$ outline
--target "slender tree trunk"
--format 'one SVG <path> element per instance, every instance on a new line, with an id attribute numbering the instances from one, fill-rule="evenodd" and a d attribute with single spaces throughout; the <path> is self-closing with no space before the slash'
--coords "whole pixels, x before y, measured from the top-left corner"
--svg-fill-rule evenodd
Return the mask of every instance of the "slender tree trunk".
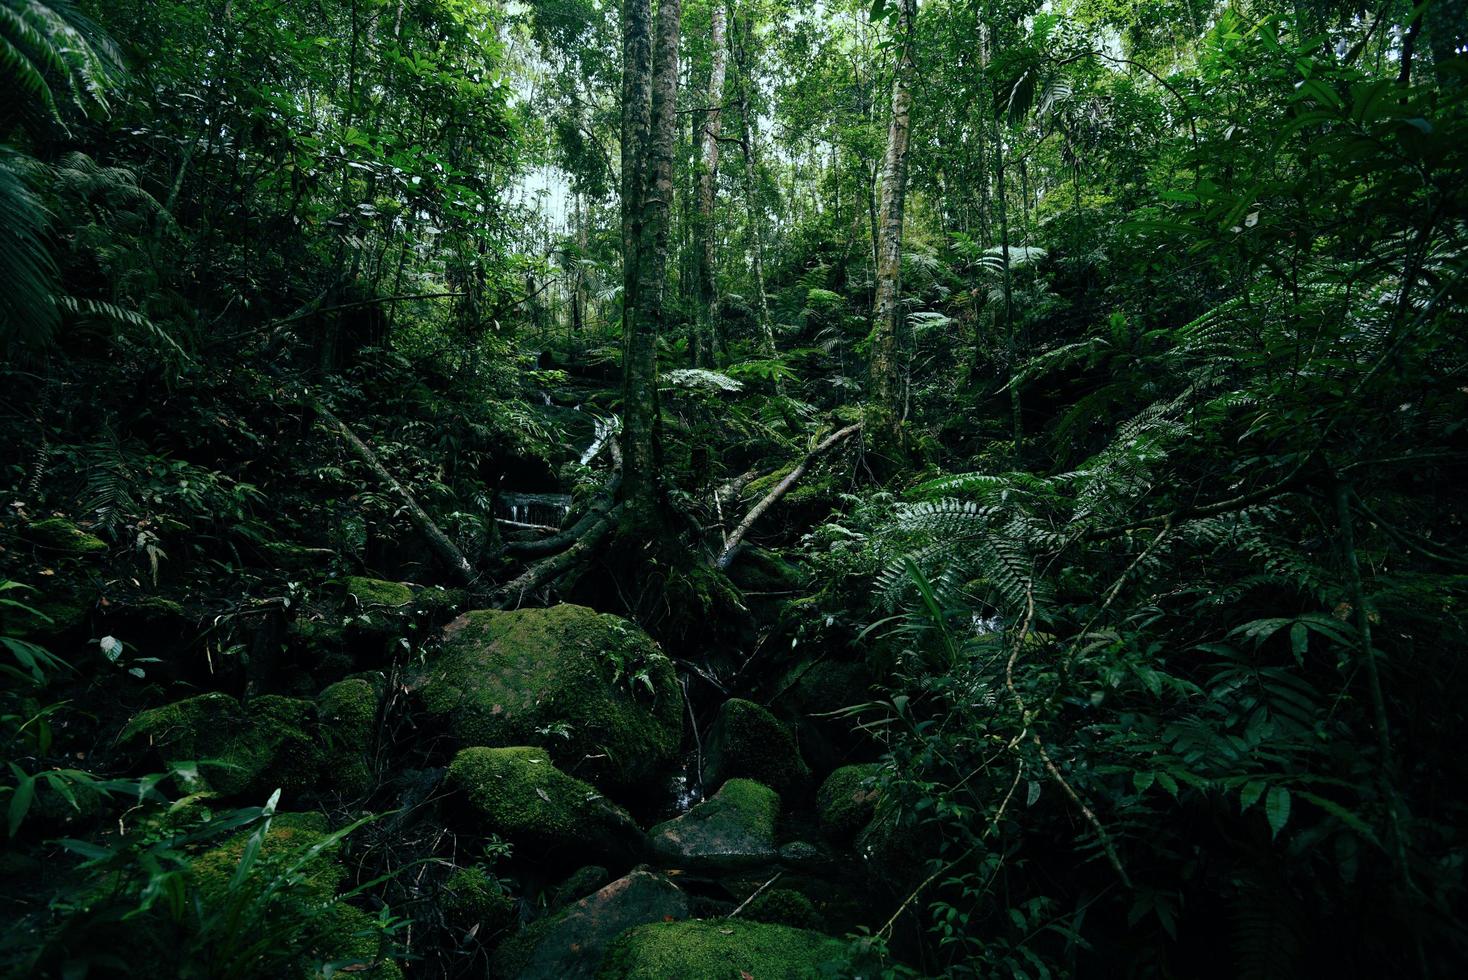
<path id="1" fill-rule="evenodd" d="M 711 59 L 706 108 L 701 129 L 697 183 L 695 238 L 699 313 L 698 348 L 694 353 L 694 364 L 704 366 L 714 364 L 714 351 L 719 348 L 714 213 L 716 199 L 722 117 L 721 111 L 727 66 L 727 46 L 725 42 L 726 12 L 721 0 L 715 0 L 711 15 Z"/>
<path id="2" fill-rule="evenodd" d="M 757 144 L 754 136 L 750 88 L 754 69 L 753 56 L 746 46 L 752 33 L 747 23 L 743 32 L 735 31 L 738 42 L 738 75 L 740 82 L 740 111 L 741 119 L 740 140 L 743 163 L 743 183 L 752 272 L 756 288 L 758 326 L 760 331 L 762 350 L 766 357 L 774 357 L 776 353 L 764 271 L 764 251 L 763 232 L 756 180 L 758 172 Z"/>
<path id="3" fill-rule="evenodd" d="M 888 143 L 882 174 L 880 228 L 876 281 L 868 417 L 868 432 L 880 455 L 896 451 L 902 443 L 901 390 L 898 353 L 900 320 L 901 257 L 908 153 L 910 136 L 913 25 L 916 15 L 916 0 L 903 0 L 900 15 L 902 46 L 895 69 Z"/>
<path id="4" fill-rule="evenodd" d="M 655 58 L 651 56 L 647 0 L 627 0 L 624 22 L 624 140 L 630 141 L 645 133 L 645 151 L 624 145 L 624 258 L 632 278 L 624 312 L 624 389 L 623 393 L 624 491 L 629 521 L 636 527 L 656 524 L 658 511 L 659 427 L 657 340 L 663 326 L 668 250 L 669 214 L 672 196 L 681 0 L 663 0 L 659 3 Z M 643 93 L 649 93 L 646 127 L 637 128 Z M 640 212 L 630 229 L 628 213 L 640 202 Z M 637 174 L 646 175 L 638 190 Z"/>

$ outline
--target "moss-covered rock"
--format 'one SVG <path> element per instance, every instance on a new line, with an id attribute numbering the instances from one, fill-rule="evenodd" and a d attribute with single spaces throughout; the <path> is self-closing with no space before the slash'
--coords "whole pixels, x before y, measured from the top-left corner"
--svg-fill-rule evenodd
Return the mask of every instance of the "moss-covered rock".
<path id="1" fill-rule="evenodd" d="M 310 702 L 274 695 L 255 698 L 246 706 L 226 694 L 210 693 L 139 713 L 129 723 L 118 738 L 123 745 L 151 749 L 168 765 L 179 768 L 181 777 L 191 790 L 209 789 L 227 796 L 264 793 L 276 788 L 298 790 L 313 786 L 322 762 L 321 748 L 309 729 L 314 711 Z M 184 767 L 182 763 L 196 763 L 197 767 Z"/>
<path id="2" fill-rule="evenodd" d="M 26 526 L 21 534 L 28 542 L 44 550 L 70 556 L 81 556 L 105 552 L 108 547 L 101 539 L 83 530 L 72 522 L 63 518 L 56 517 L 33 522 Z"/>
<path id="3" fill-rule="evenodd" d="M 790 731 L 764 707 L 743 699 L 731 699 L 724 703 L 711 730 L 706 751 L 705 779 L 716 784 L 737 777 L 757 780 L 785 794 L 803 784 L 810 774 Z"/>
<path id="4" fill-rule="evenodd" d="M 362 609 L 381 608 L 394 609 L 410 605 L 414 598 L 412 590 L 403 583 L 363 577 L 352 576 L 342 580 L 347 594 L 354 599 Z"/>
<path id="5" fill-rule="evenodd" d="M 670 881 L 661 875 L 638 869 L 555 914 L 537 922 L 501 946 L 492 963 L 492 975 L 507 980 L 589 980 L 597 976 L 607 949 L 624 931 L 643 924 L 679 920 L 688 917 L 688 898 Z"/>
<path id="6" fill-rule="evenodd" d="M 408 680 L 427 716 L 465 745 L 540 745 L 552 753 L 558 764 L 603 785 L 625 787 L 646 778 L 673 758 L 681 739 L 684 702 L 671 664 L 647 635 L 628 621 L 571 604 L 513 611 L 474 611 L 460 616 L 446 628 L 442 649 Z"/>
<path id="7" fill-rule="evenodd" d="M 773 889 L 757 895 L 740 914 L 750 921 L 777 924 L 802 929 L 818 930 L 824 927 L 823 917 L 809 898 L 800 892 L 792 889 Z"/>
<path id="8" fill-rule="evenodd" d="M 746 980 L 751 977 L 761 980 L 803 980 L 831 975 L 824 967 L 845 963 L 847 944 L 815 932 L 785 926 L 736 920 L 696 920 L 645 925 L 628 931 L 608 950 L 599 977 L 604 980 Z"/>
<path id="9" fill-rule="evenodd" d="M 607 868 L 597 865 L 586 865 L 574 872 L 556 886 L 551 893 L 548 903 L 550 908 L 557 909 L 576 901 L 596 892 L 612 880 Z"/>
<path id="10" fill-rule="evenodd" d="M 837 843 L 848 843 L 865 827 L 870 823 L 875 813 L 878 791 L 870 784 L 879 767 L 873 764 L 843 766 L 833 771 L 822 784 L 817 794 L 817 804 L 821 828 L 830 840 Z"/>
<path id="11" fill-rule="evenodd" d="M 779 796 L 771 789 L 749 779 L 733 779 L 726 783 L 718 793 L 681 816 L 653 827 L 649 833 L 654 854 L 665 864 L 692 869 L 720 871 L 768 864 L 776 859 L 775 828 L 780 808 Z"/>
<path id="12" fill-rule="evenodd" d="M 484 941 L 512 927 L 517 917 L 516 900 L 493 877 L 481 868 L 460 868 L 453 871 L 443 884 L 439 899 L 439 904 L 449 925 L 463 932 L 478 927 L 477 935 Z"/>
<path id="13" fill-rule="evenodd" d="M 353 677 L 330 685 L 317 697 L 317 713 L 324 750 L 323 777 L 337 792 L 356 799 L 370 791 L 374 783 L 373 751 L 380 697 L 377 688 L 364 677 Z"/>
<path id="14" fill-rule="evenodd" d="M 875 877 L 897 889 L 916 883 L 933 854 L 934 837 L 909 815 L 901 814 L 885 800 L 879 799 L 874 819 L 856 836 L 855 848 Z"/>
<path id="15" fill-rule="evenodd" d="M 644 843 L 641 832 L 629 815 L 601 796 L 593 787 L 558 770 L 544 749 L 523 746 L 504 748 L 473 747 L 459 752 L 449 767 L 445 784 L 458 795 L 476 830 L 508 839 L 521 848 L 556 857 L 606 853 L 629 857 L 640 852 Z"/>

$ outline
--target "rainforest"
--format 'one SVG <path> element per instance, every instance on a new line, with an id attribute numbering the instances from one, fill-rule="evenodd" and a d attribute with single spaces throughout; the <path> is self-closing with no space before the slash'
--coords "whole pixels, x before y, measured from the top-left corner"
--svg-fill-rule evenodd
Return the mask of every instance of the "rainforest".
<path id="1" fill-rule="evenodd" d="M 34 978 L 649 980 L 1129 980 L 1456 977 L 1468 964 L 1468 620 L 1468 2 L 1444 0 L 0 0 L 0 976 Z"/>

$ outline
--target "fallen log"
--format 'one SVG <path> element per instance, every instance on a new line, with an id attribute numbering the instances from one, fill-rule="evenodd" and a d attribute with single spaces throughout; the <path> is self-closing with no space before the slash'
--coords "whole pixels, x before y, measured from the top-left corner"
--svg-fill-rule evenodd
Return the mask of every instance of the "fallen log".
<path id="1" fill-rule="evenodd" d="M 714 562 L 716 568 L 723 570 L 729 566 L 745 536 L 759 518 L 788 493 L 819 457 L 834 446 L 849 438 L 861 429 L 861 423 L 857 423 L 839 430 L 824 439 L 801 460 L 779 484 L 754 505 L 745 517 L 725 540 L 723 549 Z"/>
<path id="2" fill-rule="evenodd" d="M 532 565 L 517 577 L 493 590 L 489 595 L 489 605 L 501 609 L 518 607 L 528 595 L 558 578 L 588 556 L 614 526 L 623 507 L 619 503 L 588 525 L 579 538 L 565 550 L 544 559 Z"/>
<path id="3" fill-rule="evenodd" d="M 433 521 L 404 486 L 389 472 L 371 448 L 352 431 L 350 427 L 313 396 L 307 394 L 304 401 L 336 430 L 356 458 L 365 464 L 401 502 L 411 523 L 422 536 L 438 558 L 467 586 L 473 586 L 479 578 L 477 571 L 458 548 Z"/>
<path id="4" fill-rule="evenodd" d="M 507 542 L 504 549 L 506 553 L 522 557 L 533 557 L 552 554 L 571 546 L 589 530 L 595 522 L 601 519 L 613 508 L 616 491 L 620 481 L 620 477 L 613 477 L 603 495 L 591 504 L 586 513 L 571 527 L 546 537 L 532 540 Z"/>

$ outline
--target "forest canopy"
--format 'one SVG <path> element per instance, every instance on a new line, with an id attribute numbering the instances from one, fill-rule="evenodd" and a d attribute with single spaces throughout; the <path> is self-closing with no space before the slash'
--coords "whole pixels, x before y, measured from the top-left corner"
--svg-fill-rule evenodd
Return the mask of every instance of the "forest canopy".
<path id="1" fill-rule="evenodd" d="M 1468 961 L 1468 772 L 1464 772 L 1468 574 L 1468 5 L 1461 0 L 819 0 L 0 0 L 0 930 L 0 974 L 20 976 L 659 978 L 665 979 L 1456 976 Z"/>

